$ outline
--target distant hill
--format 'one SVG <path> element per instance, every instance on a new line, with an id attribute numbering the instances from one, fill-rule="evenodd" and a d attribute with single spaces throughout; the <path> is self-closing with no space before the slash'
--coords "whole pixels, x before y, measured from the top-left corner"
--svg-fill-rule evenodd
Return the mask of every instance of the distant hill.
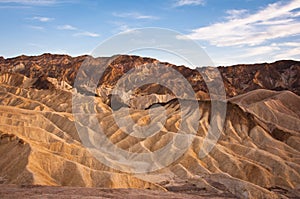
<path id="1" fill-rule="evenodd" d="M 173 68 L 180 72 L 190 83 L 196 92 L 202 91 L 208 93 L 207 87 L 202 77 L 196 69 L 191 69 L 184 66 L 178 66 L 168 63 L 160 62 L 155 59 L 129 55 L 124 55 L 102 58 L 93 58 L 87 55 L 76 57 L 71 57 L 67 55 L 60 55 L 45 54 L 38 56 L 22 56 L 6 59 L 0 59 L 0 73 L 9 72 L 19 73 L 28 77 L 35 78 L 42 76 L 63 80 L 72 85 L 79 67 L 86 61 L 90 66 L 100 66 L 104 64 L 109 63 L 102 79 L 103 83 L 107 85 L 112 85 L 116 84 L 117 80 L 132 68 L 146 64 L 163 64 Z M 282 60 L 273 63 L 251 64 L 245 64 L 226 67 L 218 67 L 224 81 L 225 89 L 228 97 L 232 97 L 241 94 L 258 89 L 265 89 L 277 91 L 288 90 L 300 96 L 300 61 Z M 210 68 L 199 66 L 198 70 L 204 73 Z M 166 90 L 159 92 L 167 92 Z"/>

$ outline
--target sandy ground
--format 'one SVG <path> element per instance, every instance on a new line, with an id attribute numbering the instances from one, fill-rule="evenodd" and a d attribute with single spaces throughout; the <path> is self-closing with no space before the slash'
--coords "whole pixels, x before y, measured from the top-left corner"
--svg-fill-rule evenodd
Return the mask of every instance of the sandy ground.
<path id="1" fill-rule="evenodd" d="M 5 185 L 0 185 L 0 198 L 5 199 L 12 198 L 16 199 L 21 198 L 51 198 L 60 199 L 70 198 L 74 199 L 89 198 L 112 198 L 121 199 L 126 198 L 133 199 L 137 198 L 150 199 L 163 198 L 180 199 L 182 198 L 187 199 L 200 198 L 198 199 L 207 198 L 219 199 L 224 198 L 236 198 L 227 194 L 213 195 L 206 193 L 196 193 L 196 192 L 188 194 L 182 193 L 167 192 L 137 189 L 113 189 L 93 188 L 71 187 L 61 187 L 39 186 L 27 186 Z"/>

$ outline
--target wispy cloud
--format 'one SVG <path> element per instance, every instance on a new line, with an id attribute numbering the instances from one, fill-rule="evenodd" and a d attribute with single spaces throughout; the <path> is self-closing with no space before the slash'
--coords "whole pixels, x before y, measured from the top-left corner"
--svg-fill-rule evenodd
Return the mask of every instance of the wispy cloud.
<path id="1" fill-rule="evenodd" d="M 219 53 L 213 55 L 212 59 L 216 65 L 230 65 L 242 63 L 247 63 L 272 62 L 279 60 L 285 59 L 289 59 L 300 60 L 300 41 L 284 42 L 276 41 L 279 43 L 274 43 L 263 45 L 254 46 L 240 47 L 233 48 L 231 47 L 227 47 L 217 48 L 222 49 L 217 52 Z"/>
<path id="2" fill-rule="evenodd" d="M 129 31 L 133 29 L 133 27 L 132 27 L 125 22 L 123 21 L 110 21 L 108 22 L 114 26 L 113 30 L 112 28 L 111 31 L 114 35 L 115 34 L 122 32 L 126 32 Z M 136 22 L 135 25 L 137 25 Z"/>
<path id="3" fill-rule="evenodd" d="M 245 50 L 239 55 L 236 55 L 235 58 L 248 58 L 260 56 L 265 56 L 267 54 L 271 54 L 275 53 L 275 52 L 280 50 L 280 47 L 276 46 L 259 46 L 255 47 L 252 47 Z"/>
<path id="4" fill-rule="evenodd" d="M 193 6 L 204 5 L 205 3 L 205 1 L 203 0 L 177 0 L 174 4 L 175 7 L 188 6 Z"/>
<path id="5" fill-rule="evenodd" d="M 159 17 L 150 15 L 146 15 L 136 12 L 119 13 L 118 13 L 114 12 L 111 14 L 116 17 L 125 18 L 140 19 L 159 19 Z"/>
<path id="6" fill-rule="evenodd" d="M 20 4 L 33 5 L 49 5 L 57 3 L 57 0 L 0 0 L 0 3 L 16 3 Z"/>
<path id="7" fill-rule="evenodd" d="M 55 20 L 53 19 L 55 18 L 41 17 L 36 16 L 36 17 L 31 18 L 34 20 L 37 20 L 41 22 L 47 22 Z"/>
<path id="8" fill-rule="evenodd" d="M 280 43 L 274 43 L 270 45 L 274 47 L 279 47 L 283 49 L 283 50 L 275 55 L 273 56 L 277 59 L 300 59 L 300 42 L 284 42 Z"/>
<path id="9" fill-rule="evenodd" d="M 118 29 L 119 31 L 123 32 L 127 32 L 133 29 L 131 28 L 127 25 L 125 24 L 123 24 L 119 26 Z"/>
<path id="10" fill-rule="evenodd" d="M 58 26 L 57 29 L 62 30 L 77 30 L 77 28 L 71 25 L 67 24 L 66 25 Z"/>
<path id="11" fill-rule="evenodd" d="M 228 10 L 225 12 L 229 15 L 225 18 L 229 19 L 234 20 L 232 19 L 237 19 L 241 17 L 248 12 L 246 9 L 236 10 L 238 9 L 234 9 L 232 10 Z"/>
<path id="12" fill-rule="evenodd" d="M 94 37 L 99 37 L 100 35 L 99 34 L 87 31 L 81 31 L 83 32 L 79 32 L 72 35 L 75 36 L 79 37 L 81 36 Z"/>
<path id="13" fill-rule="evenodd" d="M 300 34 L 300 22 L 297 18 L 298 14 L 296 10 L 300 8 L 300 0 L 292 0 L 287 3 L 279 2 L 271 4 L 255 13 L 251 14 L 244 10 L 232 10 L 227 12 L 229 15 L 224 22 L 216 23 L 209 26 L 199 28 L 194 30 L 189 34 L 185 35 L 192 39 L 209 41 L 211 45 L 220 46 L 250 46 L 259 45 L 267 41 L 274 39 L 284 38 Z"/>
<path id="14" fill-rule="evenodd" d="M 36 48 L 41 48 L 44 47 L 40 44 L 34 43 L 28 43 L 28 47 L 29 46 Z"/>
<path id="15" fill-rule="evenodd" d="M 30 6 L 24 5 L 2 5 L 0 0 L 0 9 L 25 9 L 32 8 Z"/>
<path id="16" fill-rule="evenodd" d="M 276 60 L 277 59 L 296 59 L 300 60 L 300 47 L 296 47 L 289 49 L 274 56 Z"/>
<path id="17" fill-rule="evenodd" d="M 45 29 L 45 28 L 41 26 L 36 26 L 30 25 L 26 27 L 36 30 L 40 30 L 41 31 Z"/>
<path id="18" fill-rule="evenodd" d="M 74 31 L 76 32 L 71 36 L 80 37 L 98 37 L 101 35 L 97 33 L 96 33 L 83 30 L 71 25 L 67 24 L 59 26 L 57 26 L 58 31 L 59 30 L 63 30 Z"/>
<path id="19" fill-rule="evenodd" d="M 272 43 L 271 46 L 276 46 L 291 47 L 300 47 L 300 42 L 283 42 L 281 43 Z"/>

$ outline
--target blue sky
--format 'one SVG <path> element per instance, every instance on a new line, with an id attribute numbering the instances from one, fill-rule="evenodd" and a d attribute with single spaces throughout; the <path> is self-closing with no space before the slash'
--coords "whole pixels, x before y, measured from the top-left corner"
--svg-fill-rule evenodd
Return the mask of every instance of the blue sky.
<path id="1" fill-rule="evenodd" d="M 0 0 L 1 35 L 0 40 L 0 56 L 11 57 L 23 54 L 30 55 L 36 55 L 48 52 L 75 56 L 83 54 L 88 54 L 101 42 L 120 32 L 136 28 L 151 27 L 158 27 L 171 29 L 179 32 L 201 45 L 216 65 L 228 65 L 242 63 L 270 62 L 282 59 L 291 59 L 300 60 L 300 0 L 203 0 L 141 0 L 137 1 L 93 0 Z M 176 62 L 176 60 L 170 60 L 166 57 L 165 61 Z M 158 57 L 160 59 L 164 59 L 163 55 Z"/>

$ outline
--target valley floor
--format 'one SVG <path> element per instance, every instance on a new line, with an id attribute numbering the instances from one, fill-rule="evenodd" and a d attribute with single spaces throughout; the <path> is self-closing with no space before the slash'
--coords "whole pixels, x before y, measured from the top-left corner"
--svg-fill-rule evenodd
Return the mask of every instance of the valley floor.
<path id="1" fill-rule="evenodd" d="M 194 192 L 189 194 L 185 193 L 157 191 L 140 189 L 118 189 L 96 188 L 70 187 L 60 187 L 40 186 L 28 185 L 24 186 L 8 185 L 0 185 L 0 198 L 4 199 L 8 199 L 12 198 L 16 199 L 27 198 L 50 198 L 61 199 L 65 198 L 80 199 L 84 198 L 85 199 L 108 198 L 123 199 L 126 194 L 126 198 L 135 199 L 135 198 L 154 199 L 162 198 L 177 199 L 183 198 L 186 199 L 195 199 L 210 198 L 214 199 L 229 198 L 236 198 L 225 193 L 219 194 L 211 193 L 204 191 Z"/>

